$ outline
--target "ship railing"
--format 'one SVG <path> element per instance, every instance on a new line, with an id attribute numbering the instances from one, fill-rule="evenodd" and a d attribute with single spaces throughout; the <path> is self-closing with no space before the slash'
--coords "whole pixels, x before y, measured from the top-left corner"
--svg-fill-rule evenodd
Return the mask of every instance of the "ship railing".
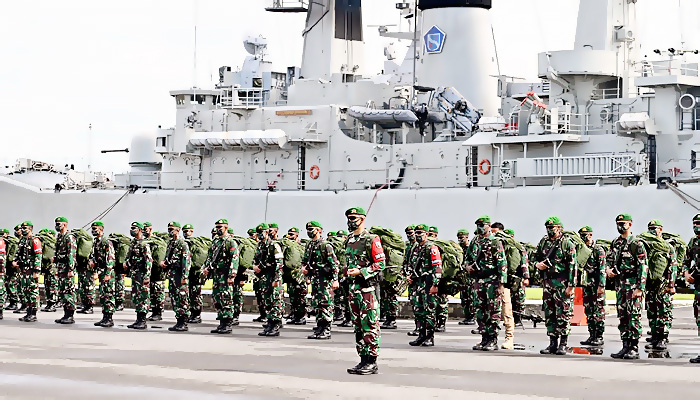
<path id="1" fill-rule="evenodd" d="M 682 60 L 676 59 L 669 59 L 671 60 L 653 61 L 644 61 L 636 63 L 637 71 L 642 77 L 663 76 L 692 76 L 696 77 L 700 76 L 700 69 L 697 63 L 683 63 Z"/>
<path id="2" fill-rule="evenodd" d="M 645 154 L 634 154 L 592 154 L 583 156 L 565 157 L 524 158 L 504 160 L 501 165 L 501 181 L 506 182 L 513 178 L 551 178 L 572 177 L 595 178 L 609 178 L 640 177 L 644 176 L 646 172 L 647 159 Z"/>
<path id="3" fill-rule="evenodd" d="M 555 119 L 550 115 L 545 115 L 543 125 L 545 132 L 556 134 L 582 134 L 586 132 L 586 127 L 584 114 L 580 114 L 560 111 Z M 583 121 L 577 124 L 575 121 Z"/>
<path id="4" fill-rule="evenodd" d="M 620 88 L 600 88 L 598 89 L 594 89 L 591 94 L 591 100 L 615 99 L 620 98 Z"/>
<path id="5" fill-rule="evenodd" d="M 267 4 L 266 11 L 279 12 L 304 12 L 308 11 L 309 5 L 308 6 L 309 0 L 267 0 Z"/>
<path id="6" fill-rule="evenodd" d="M 265 106 L 269 96 L 269 92 L 261 88 L 234 88 L 229 86 L 225 86 L 221 88 L 222 90 L 220 107 L 225 109 L 242 108 L 257 108 Z"/>

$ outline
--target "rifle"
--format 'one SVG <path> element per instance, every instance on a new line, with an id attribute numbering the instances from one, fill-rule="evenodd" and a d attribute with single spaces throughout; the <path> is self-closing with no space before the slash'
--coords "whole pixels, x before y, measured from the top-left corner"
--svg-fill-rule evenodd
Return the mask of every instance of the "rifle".
<path id="1" fill-rule="evenodd" d="M 532 322 L 533 324 L 533 328 L 536 328 L 538 323 L 542 323 L 545 322 L 544 318 L 538 314 L 533 312 L 529 313 L 521 312 L 523 313 L 515 312 L 513 313 L 515 314 L 519 314 L 521 318 L 521 320 L 528 320 Z M 522 325 L 521 325 L 524 331 L 525 329 L 523 325 Z"/>
<path id="2" fill-rule="evenodd" d="M 556 249 L 561 246 L 561 243 L 564 237 L 563 234 L 561 236 L 554 244 L 547 254 L 545 258 L 542 262 L 546 264 L 547 264 L 548 267 L 553 267 L 550 258 Z M 548 279 L 547 274 L 547 270 L 541 270 L 542 280 L 544 281 Z"/>

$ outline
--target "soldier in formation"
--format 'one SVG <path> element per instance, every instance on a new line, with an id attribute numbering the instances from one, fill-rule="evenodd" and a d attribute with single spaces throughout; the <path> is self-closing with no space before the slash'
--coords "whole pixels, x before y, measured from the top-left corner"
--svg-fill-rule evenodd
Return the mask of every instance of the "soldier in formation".
<path id="1" fill-rule="evenodd" d="M 307 234 L 310 240 L 306 247 L 302 262 L 303 274 L 312 280 L 312 302 L 314 306 L 317 324 L 313 334 L 307 339 L 318 339 L 322 340 L 331 338 L 331 326 L 333 319 L 333 291 L 339 288 L 338 275 L 339 263 L 332 246 L 327 241 L 323 240 L 323 226 L 317 221 L 311 221 L 306 224 Z"/>
<path id="2" fill-rule="evenodd" d="M 93 325 L 101 327 L 109 328 L 114 326 L 113 315 L 116 310 L 115 303 L 115 250 L 113 244 L 104 233 L 104 223 L 98 220 L 91 224 L 91 233 L 94 239 L 89 261 L 91 270 L 96 272 L 98 276 L 99 286 L 99 296 L 103 315 L 102 319 Z"/>
<path id="3" fill-rule="evenodd" d="M 442 261 L 439 249 L 428 237 L 429 227 L 423 224 L 415 225 L 414 233 L 416 242 L 414 251 L 415 259 L 413 266 L 415 272 L 409 278 L 409 285 L 415 280 L 414 308 L 420 327 L 419 335 L 414 341 L 408 342 L 412 346 L 422 346 L 427 347 L 434 346 L 434 334 L 436 330 L 436 309 L 438 301 L 438 288 L 442 274 Z"/>
<path id="4" fill-rule="evenodd" d="M 208 256 L 203 268 L 203 274 L 213 279 L 212 295 L 219 322 L 219 326 L 210 333 L 223 334 L 231 334 L 234 321 L 234 299 L 237 288 L 236 279 L 239 267 L 239 249 L 237 244 L 228 233 L 228 219 L 218 219 L 215 224 L 216 237 L 212 243 Z"/>
<path id="5" fill-rule="evenodd" d="M 267 336 L 274 337 L 279 336 L 282 325 L 283 307 L 284 309 L 282 280 L 283 270 L 283 255 L 282 250 L 278 242 L 272 240 L 269 236 L 269 226 L 265 223 L 261 223 L 256 228 L 256 232 L 258 236 L 258 246 L 254 257 L 253 266 L 255 273 L 260 275 L 261 281 L 261 289 L 265 308 L 265 312 L 268 318 L 263 331 L 259 333 L 259 336 Z"/>
<path id="6" fill-rule="evenodd" d="M 588 339 L 580 342 L 583 345 L 598 346 L 602 346 L 604 342 L 603 336 L 605 328 L 605 296 L 607 256 L 604 248 L 593 239 L 593 229 L 589 226 L 583 226 L 578 232 L 585 244 L 592 252 L 584 267 L 584 276 L 582 280 L 582 298 L 587 319 L 589 335 Z"/>
<path id="7" fill-rule="evenodd" d="M 152 267 L 149 291 L 150 291 L 150 304 L 151 314 L 148 318 L 149 321 L 158 321 L 162 320 L 162 314 L 165 304 L 165 284 L 166 276 L 160 264 L 153 263 Z M 153 226 L 151 222 L 147 221 L 143 223 L 144 229 L 143 234 L 147 244 L 151 246 L 151 254 L 154 255 L 154 250 L 152 240 L 154 234 L 153 230 Z"/>
<path id="8" fill-rule="evenodd" d="M 17 225 L 14 229 L 13 235 L 11 237 L 8 229 L 3 229 L 1 234 L 6 246 L 6 268 L 5 283 L 7 298 L 9 303 L 5 310 L 12 311 L 16 311 L 22 306 L 22 302 L 20 299 L 19 280 L 20 274 L 18 268 L 15 268 L 12 264 L 16 254 L 20 238 L 21 238 L 20 225 Z"/>
<path id="9" fill-rule="evenodd" d="M 204 283 L 201 265 L 197 267 L 191 263 L 188 278 L 187 276 L 188 288 L 188 299 L 190 311 L 190 315 L 187 323 L 192 324 L 198 324 L 202 322 L 201 315 L 203 303 L 202 290 L 202 286 Z M 194 237 L 194 227 L 190 224 L 185 224 L 182 228 L 183 237 L 187 243 Z"/>
<path id="10" fill-rule="evenodd" d="M 674 248 L 663 239 L 663 223 L 656 218 L 648 223 L 648 234 L 657 237 L 659 241 L 668 245 L 662 251 L 657 245 L 650 243 L 648 251 L 648 259 L 649 267 L 645 294 L 647 314 L 651 332 L 651 336 L 645 348 L 660 351 L 667 350 L 669 332 L 671 328 L 673 307 L 672 296 L 675 292 L 675 284 L 677 269 L 676 254 Z M 661 250 L 662 254 L 658 254 Z"/>
<path id="11" fill-rule="evenodd" d="M 144 233 L 144 225 L 138 221 L 131 224 L 130 234 L 132 238 L 127 255 L 124 270 L 130 274 L 132 281 L 132 300 L 137 316 L 137 320 L 126 327 L 133 329 L 142 330 L 147 328 L 146 316 L 150 307 L 150 285 L 152 262 L 153 261 L 150 246 L 145 242 Z"/>
<path id="12" fill-rule="evenodd" d="M 56 323 L 63 324 L 73 324 L 76 307 L 76 298 L 74 277 L 76 273 L 77 255 L 77 241 L 75 237 L 68 229 L 68 220 L 64 217 L 57 217 L 55 220 L 57 234 L 55 254 L 52 263 L 56 265 L 58 280 L 58 287 L 59 297 L 64 309 L 64 317 L 55 320 Z"/>
<path id="13" fill-rule="evenodd" d="M 7 296 L 5 283 L 5 279 L 7 274 L 7 269 L 6 265 L 7 261 L 7 247 L 4 238 L 0 237 L 0 320 L 4 319 L 3 312 Z"/>
<path id="14" fill-rule="evenodd" d="M 40 240 L 33 235 L 33 223 L 29 221 L 24 221 L 21 226 L 21 232 L 23 236 L 19 246 L 16 259 L 12 264 L 21 271 L 21 278 L 20 287 L 22 290 L 26 308 L 26 315 L 18 320 L 25 322 L 37 322 L 36 314 L 38 310 L 40 302 L 39 293 L 39 275 L 41 271 L 41 266 L 43 253 L 42 244 Z"/>
<path id="15" fill-rule="evenodd" d="M 175 312 L 177 323 L 168 330 L 179 332 L 188 331 L 188 323 L 190 316 L 188 279 L 191 265 L 191 256 L 189 247 L 186 241 L 180 237 L 180 231 L 182 227 L 179 222 L 173 221 L 168 224 L 168 234 L 169 240 L 165 258 L 161 263 L 162 270 L 167 273 L 169 280 L 169 292 L 173 310 Z"/>
<path id="16" fill-rule="evenodd" d="M 476 294 L 474 290 L 474 280 L 471 276 L 467 276 L 459 294 L 460 296 L 460 303 L 463 310 L 464 318 L 463 320 L 459 322 L 459 325 L 475 325 L 476 303 Z M 457 241 L 463 253 L 463 258 L 467 254 L 470 242 L 469 239 L 469 231 L 466 229 L 460 229 L 457 233 Z"/>

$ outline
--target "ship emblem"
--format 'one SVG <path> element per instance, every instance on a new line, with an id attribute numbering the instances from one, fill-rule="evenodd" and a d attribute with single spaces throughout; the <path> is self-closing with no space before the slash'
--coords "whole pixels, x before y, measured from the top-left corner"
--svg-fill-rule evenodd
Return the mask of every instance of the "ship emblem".
<path id="1" fill-rule="evenodd" d="M 434 25 L 426 34 L 424 37 L 425 49 L 428 54 L 434 54 L 441 53 L 443 49 L 446 35 L 441 29 Z"/>

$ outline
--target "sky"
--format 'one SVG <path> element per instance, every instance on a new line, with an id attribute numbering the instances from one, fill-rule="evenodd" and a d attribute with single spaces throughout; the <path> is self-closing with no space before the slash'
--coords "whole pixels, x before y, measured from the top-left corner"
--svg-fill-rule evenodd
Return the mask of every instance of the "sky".
<path id="1" fill-rule="evenodd" d="M 114 172 L 126 172 L 128 159 L 125 154 L 99 154 L 100 149 L 126 149 L 134 135 L 174 124 L 174 102 L 167 92 L 192 87 L 211 88 L 218 77 L 218 66 L 239 67 L 246 55 L 242 43 L 244 37 L 261 35 L 267 39 L 270 58 L 277 70 L 284 71 L 288 65 L 301 65 L 302 37 L 305 15 L 268 13 L 263 10 L 269 0 L 37 0 L 6 2 L 0 15 L 0 124 L 0 166 L 13 164 L 17 158 L 25 157 L 60 165 L 74 163 L 79 170 L 86 166 L 90 147 L 93 169 Z M 572 48 L 579 0 L 495 0 L 491 15 L 502 74 L 536 80 L 537 52 Z M 700 1 L 695 0 L 643 0 L 638 2 L 639 35 L 645 49 L 680 47 L 683 39 L 689 48 L 700 48 Z M 402 24 L 401 18 L 394 10 L 395 0 L 364 0 L 364 15 L 367 70 L 378 74 L 383 64 L 383 47 L 393 40 L 379 37 L 375 25 Z M 197 25 L 197 69 L 194 68 L 194 29 Z M 678 12 L 679 1 L 684 12 Z"/>

